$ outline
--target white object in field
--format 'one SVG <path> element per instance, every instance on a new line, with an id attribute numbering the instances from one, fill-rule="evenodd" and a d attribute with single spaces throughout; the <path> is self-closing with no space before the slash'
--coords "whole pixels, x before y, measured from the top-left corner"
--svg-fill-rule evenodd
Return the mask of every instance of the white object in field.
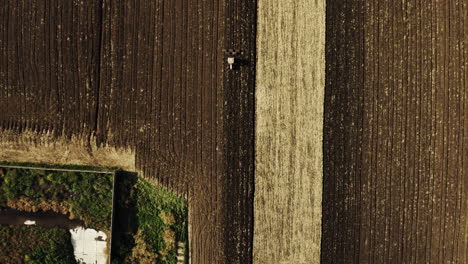
<path id="1" fill-rule="evenodd" d="M 71 239 L 74 250 L 75 259 L 76 259 L 78 263 L 95 264 L 108 264 L 108 255 L 106 254 L 107 242 L 107 237 L 104 232 L 91 229 L 86 229 L 82 227 L 77 227 L 77 228 L 70 230 L 71 235 Z"/>
<path id="2" fill-rule="evenodd" d="M 233 66 L 235 62 L 235 58 L 233 57 L 228 57 L 227 61 L 228 61 L 229 66 L 232 71 L 233 67 Z"/>
<path id="3" fill-rule="evenodd" d="M 177 258 L 177 264 L 184 264 L 185 262 L 185 243 L 180 242 L 178 243 Z"/>
<path id="4" fill-rule="evenodd" d="M 27 219 L 24 223 L 24 224 L 29 226 L 30 225 L 36 225 L 36 221 L 28 220 Z"/>

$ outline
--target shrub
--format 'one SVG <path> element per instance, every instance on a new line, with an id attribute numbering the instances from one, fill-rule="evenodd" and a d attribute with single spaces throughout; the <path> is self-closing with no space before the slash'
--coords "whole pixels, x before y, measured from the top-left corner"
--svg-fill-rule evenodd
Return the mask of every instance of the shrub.
<path id="1" fill-rule="evenodd" d="M 75 263 L 71 241 L 71 236 L 68 230 L 56 228 L 46 229 L 47 228 L 32 227 L 0 226 L 0 241 L 9 243 L 0 243 L 0 263 L 16 263 L 39 264 L 68 264 Z"/>
<path id="2" fill-rule="evenodd" d="M 186 224 L 187 215 L 186 203 L 176 195 L 161 187 L 142 179 L 137 179 L 133 185 L 128 185 L 120 186 L 122 183 L 127 184 L 128 179 L 119 179 L 118 190 L 123 191 L 119 194 L 119 198 L 124 197 L 124 200 L 119 199 L 116 201 L 125 213 L 129 214 L 129 218 L 136 223 L 135 230 L 127 233 L 120 233 L 120 237 L 116 241 L 114 250 L 118 252 L 114 258 L 113 263 L 149 263 L 149 257 L 154 263 L 171 264 L 176 263 L 176 242 L 186 242 L 187 237 L 186 235 L 187 231 Z M 134 220 L 131 212 L 135 213 Z M 130 233 L 133 237 L 132 239 L 128 236 Z"/>

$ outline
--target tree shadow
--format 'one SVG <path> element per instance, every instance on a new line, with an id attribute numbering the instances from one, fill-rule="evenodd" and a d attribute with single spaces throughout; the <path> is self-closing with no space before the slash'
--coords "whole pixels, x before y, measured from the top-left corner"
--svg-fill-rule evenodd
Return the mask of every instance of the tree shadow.
<path id="1" fill-rule="evenodd" d="M 137 173 L 125 171 L 118 171 L 115 176 L 115 186 L 113 219 L 112 236 L 111 263 L 121 263 L 127 256 L 131 255 L 131 250 L 135 244 L 134 235 L 136 233 L 138 225 L 137 216 L 137 193 L 135 189 L 138 177 Z"/>

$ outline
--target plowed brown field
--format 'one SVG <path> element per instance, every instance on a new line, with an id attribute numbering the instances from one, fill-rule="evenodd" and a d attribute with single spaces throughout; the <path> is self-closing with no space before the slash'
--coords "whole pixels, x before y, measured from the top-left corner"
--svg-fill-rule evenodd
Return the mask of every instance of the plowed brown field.
<path id="1" fill-rule="evenodd" d="M 215 0 L 102 1 L 54 0 L 20 1 L 6 0 L 0 4 L 0 126 L 2 133 L 0 140 L 0 158 L 14 160 L 101 165 L 115 165 L 137 170 L 144 177 L 153 179 L 175 191 L 189 200 L 190 244 L 192 263 L 247 263 L 251 261 L 253 217 L 253 133 L 254 111 L 256 2 L 252 0 L 219 1 Z M 223 49 L 238 49 L 243 51 L 241 68 L 228 72 Z"/>
<path id="2" fill-rule="evenodd" d="M 467 227 L 468 134 L 467 51 L 467 0 L 393 1 L 372 0 L 368 1 L 327 1 L 325 114 L 324 119 L 324 183 L 321 262 L 326 263 L 466 263 L 468 242 Z"/>

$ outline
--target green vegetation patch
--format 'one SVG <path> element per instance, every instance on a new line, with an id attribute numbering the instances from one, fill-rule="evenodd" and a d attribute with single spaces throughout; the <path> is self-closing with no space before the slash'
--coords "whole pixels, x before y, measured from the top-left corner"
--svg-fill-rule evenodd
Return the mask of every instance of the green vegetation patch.
<path id="1" fill-rule="evenodd" d="M 177 260 L 178 249 L 183 249 L 187 261 L 187 206 L 185 201 L 173 193 L 162 187 L 138 177 L 135 173 L 117 171 L 113 231 L 111 263 L 128 263 L 137 264 L 141 263 L 176 264 Z M 25 163 L 20 164 L 0 162 L 0 208 L 11 208 L 22 211 L 34 212 L 39 211 L 52 211 L 63 214 L 69 214 L 71 219 L 78 219 L 83 221 L 87 227 L 109 232 L 112 216 L 112 190 L 114 175 L 88 172 L 53 171 L 49 168 L 59 168 L 89 170 L 97 170 L 93 167 L 69 166 L 64 167 L 53 165 L 48 166 Z M 36 256 L 44 255 L 42 247 L 34 247 L 34 252 L 27 253 L 29 261 L 35 261 Z M 3 165 L 39 167 L 45 168 L 40 170 L 32 169 L 1 167 Z M 41 258 L 41 262 L 27 262 L 31 263 L 73 263 L 75 262 L 56 261 L 49 257 L 52 262 L 46 262 L 45 258 Z M 106 168 L 105 171 L 116 171 L 116 168 Z M 69 247 L 69 242 L 65 243 L 59 245 Z"/>
<path id="2" fill-rule="evenodd" d="M 73 248 L 71 242 L 71 235 L 67 230 L 56 228 L 23 227 L 17 226 L 0 226 L 0 263 L 16 263 L 39 264 L 60 264 L 76 263 L 73 252 Z"/>
<path id="3" fill-rule="evenodd" d="M 87 172 L 53 171 L 45 169 L 43 170 L 12 168 L 4 168 L 0 167 L 0 207 L 7 208 L 11 208 L 22 211 L 34 212 L 41 211 L 53 211 L 57 213 L 66 214 L 70 215 L 70 219 L 78 219 L 84 222 L 87 227 L 109 232 L 111 227 L 113 174 L 99 174 Z"/>
<path id="4" fill-rule="evenodd" d="M 168 264 L 177 263 L 177 255 L 178 243 L 182 243 L 186 246 L 187 238 L 187 227 L 186 223 L 187 215 L 187 210 L 186 203 L 181 198 L 162 187 L 137 177 L 129 173 L 122 173 L 118 178 L 117 203 L 114 235 L 118 237 L 113 245 L 113 250 L 114 254 L 112 263 L 157 263 Z"/>

